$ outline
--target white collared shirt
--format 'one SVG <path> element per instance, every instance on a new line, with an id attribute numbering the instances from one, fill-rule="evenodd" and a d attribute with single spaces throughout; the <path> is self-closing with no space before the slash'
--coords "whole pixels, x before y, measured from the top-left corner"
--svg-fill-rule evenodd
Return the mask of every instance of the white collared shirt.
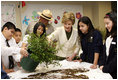
<path id="1" fill-rule="evenodd" d="M 106 55 L 109 56 L 109 51 L 111 43 L 113 39 L 113 37 L 112 39 L 110 35 L 106 40 Z"/>
<path id="2" fill-rule="evenodd" d="M 6 46 L 6 39 L 2 33 L 1 34 L 1 54 L 2 62 L 6 68 L 9 68 L 9 61 L 8 56 L 11 56 L 12 55 L 15 61 L 18 62 L 20 61 L 19 55 L 20 53 L 20 51 L 21 47 L 20 49 L 16 43 L 14 38 L 11 38 L 8 42 L 10 46 L 11 47 Z M 17 55 L 18 55 L 18 56 L 17 57 Z M 15 57 L 14 58 L 14 56 L 15 56 Z"/>

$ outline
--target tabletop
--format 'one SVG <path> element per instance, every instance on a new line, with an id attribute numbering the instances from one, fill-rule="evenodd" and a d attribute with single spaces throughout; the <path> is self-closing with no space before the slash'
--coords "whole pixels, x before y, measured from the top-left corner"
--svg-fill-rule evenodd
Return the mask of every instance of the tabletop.
<path id="1" fill-rule="evenodd" d="M 86 75 L 90 78 L 88 79 L 112 79 L 111 75 L 108 73 L 103 73 L 99 68 L 95 69 L 91 69 L 90 67 L 92 64 L 91 63 L 83 62 L 80 63 L 78 62 L 69 61 L 65 60 L 61 60 L 63 61 L 59 61 L 59 64 L 61 65 L 56 65 L 56 66 L 53 64 L 48 65 L 48 67 L 46 67 L 44 63 L 38 65 L 35 71 L 36 72 L 28 72 L 22 69 L 22 68 L 15 72 L 10 73 L 7 75 L 9 75 L 11 79 L 17 79 L 26 78 L 30 75 L 33 75 L 39 73 L 43 73 L 53 70 L 68 69 L 75 69 L 79 68 L 88 70 L 90 71 L 80 73 L 76 73 L 76 75 L 80 75 L 81 74 Z"/>

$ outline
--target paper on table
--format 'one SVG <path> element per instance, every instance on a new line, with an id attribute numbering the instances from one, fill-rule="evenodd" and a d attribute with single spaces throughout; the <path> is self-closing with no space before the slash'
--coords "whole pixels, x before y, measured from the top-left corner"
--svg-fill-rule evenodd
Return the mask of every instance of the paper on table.
<path id="1" fill-rule="evenodd" d="M 28 76 L 33 74 L 45 72 L 53 70 L 62 69 L 69 69 L 84 68 L 89 69 L 89 72 L 86 72 L 77 74 L 75 75 L 83 74 L 87 75 L 89 78 L 90 79 L 111 79 L 113 78 L 109 75 L 111 74 L 103 73 L 99 68 L 95 69 L 90 69 L 90 65 L 92 65 L 92 64 L 84 62 L 81 63 L 77 62 L 76 62 L 64 60 L 63 61 L 59 61 L 59 62 L 62 66 L 57 65 L 59 66 L 55 66 L 52 64 L 48 65 L 48 68 L 46 67 L 44 63 L 38 65 L 36 69 L 36 72 L 32 72 L 31 74 L 31 72 L 29 73 L 23 70 L 19 70 L 15 72 L 7 74 L 10 76 L 11 76 L 12 79 L 19 79 L 24 78 Z"/>

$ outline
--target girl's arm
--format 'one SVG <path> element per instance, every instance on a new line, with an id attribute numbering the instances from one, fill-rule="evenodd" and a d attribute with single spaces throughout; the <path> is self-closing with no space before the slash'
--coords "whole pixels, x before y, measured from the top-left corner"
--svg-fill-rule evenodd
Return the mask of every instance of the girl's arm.
<path id="1" fill-rule="evenodd" d="M 90 66 L 90 68 L 95 69 L 97 68 L 97 65 L 99 57 L 99 53 L 95 53 L 94 56 L 94 60 L 93 65 Z"/>
<path id="2" fill-rule="evenodd" d="M 102 36 L 99 31 L 94 31 L 93 36 L 94 37 L 93 41 L 94 47 L 93 45 L 94 54 L 94 58 L 93 65 L 90 66 L 90 68 L 95 69 L 97 68 L 98 61 L 100 53 L 101 55 L 102 53 L 103 44 L 102 40 Z"/>

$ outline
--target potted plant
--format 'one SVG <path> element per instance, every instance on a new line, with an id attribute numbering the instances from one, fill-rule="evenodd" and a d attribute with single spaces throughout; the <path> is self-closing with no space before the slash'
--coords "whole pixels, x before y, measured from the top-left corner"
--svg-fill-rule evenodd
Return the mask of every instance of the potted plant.
<path id="1" fill-rule="evenodd" d="M 20 64 L 21 64 L 22 68 L 27 71 L 31 71 L 30 72 L 34 71 L 38 64 L 44 62 L 47 64 L 45 65 L 52 64 L 56 64 L 59 62 L 55 61 L 53 60 L 57 60 L 60 58 L 55 55 L 56 51 L 57 51 L 55 45 L 54 47 L 55 43 L 51 42 L 49 44 L 48 40 L 47 40 L 45 35 L 44 35 L 41 37 L 39 37 L 33 33 L 31 33 L 29 38 L 28 39 L 28 50 L 29 56 L 27 57 L 23 57 Z"/>

